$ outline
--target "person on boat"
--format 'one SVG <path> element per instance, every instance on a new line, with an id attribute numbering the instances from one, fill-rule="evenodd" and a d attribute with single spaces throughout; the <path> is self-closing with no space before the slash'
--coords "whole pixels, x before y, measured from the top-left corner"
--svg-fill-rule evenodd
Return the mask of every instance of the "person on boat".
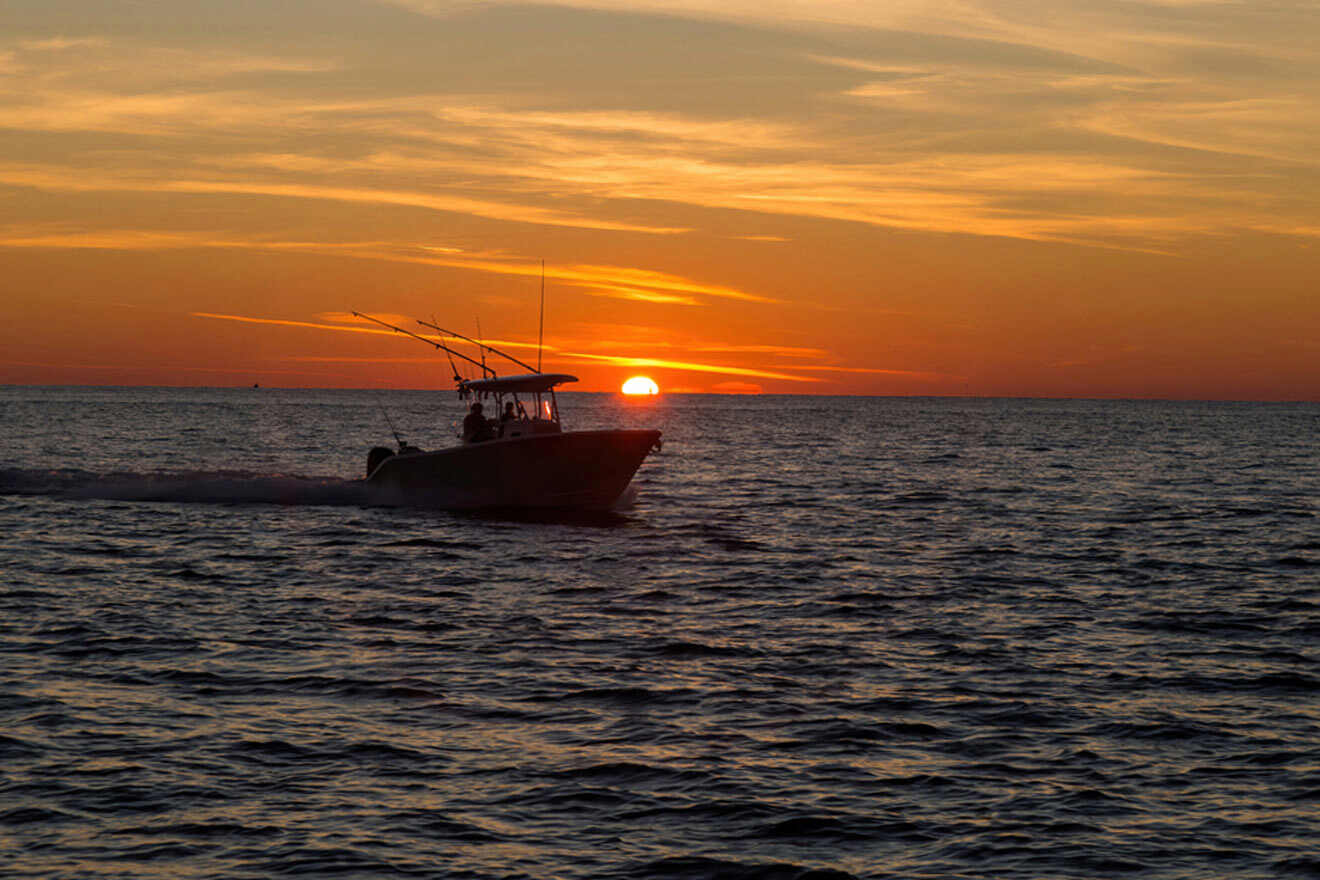
<path id="1" fill-rule="evenodd" d="M 463 420 L 463 443 L 475 443 L 487 441 L 494 438 L 494 434 L 488 421 L 483 414 L 483 405 L 479 401 L 472 403 L 469 414 Z"/>
<path id="2" fill-rule="evenodd" d="M 518 416 L 515 410 L 515 403 L 512 401 L 508 401 L 505 406 L 500 418 L 501 425 L 513 421 L 517 420 Z"/>

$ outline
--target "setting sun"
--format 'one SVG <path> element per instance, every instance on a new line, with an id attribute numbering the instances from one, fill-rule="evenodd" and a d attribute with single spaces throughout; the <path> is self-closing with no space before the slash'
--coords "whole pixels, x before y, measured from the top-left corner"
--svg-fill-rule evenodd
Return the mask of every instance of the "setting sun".
<path id="1" fill-rule="evenodd" d="M 640 376 L 636 376 L 626 380 L 621 389 L 623 394 L 628 395 L 653 395 L 658 394 L 659 390 L 658 386 L 651 378 Z"/>

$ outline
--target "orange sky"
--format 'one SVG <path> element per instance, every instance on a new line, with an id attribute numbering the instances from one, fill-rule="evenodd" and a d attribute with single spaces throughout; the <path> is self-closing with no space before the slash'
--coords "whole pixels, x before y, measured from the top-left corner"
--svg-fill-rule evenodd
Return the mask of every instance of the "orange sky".
<path id="1" fill-rule="evenodd" d="M 547 262 L 546 369 L 580 375 L 582 390 L 614 390 L 631 374 L 652 375 L 664 390 L 1320 400 L 1320 62 L 1310 4 L 1239 4 L 1197 0 L 1064 3 L 1049 10 L 1008 0 L 561 2 L 535 6 L 431 0 L 332 0 L 267 4 L 15 0 L 0 30 L 0 254 L 7 310 L 0 332 L 0 382 L 448 388 L 449 365 L 419 343 L 355 324 L 348 311 L 431 320 L 534 359 L 541 260 Z"/>

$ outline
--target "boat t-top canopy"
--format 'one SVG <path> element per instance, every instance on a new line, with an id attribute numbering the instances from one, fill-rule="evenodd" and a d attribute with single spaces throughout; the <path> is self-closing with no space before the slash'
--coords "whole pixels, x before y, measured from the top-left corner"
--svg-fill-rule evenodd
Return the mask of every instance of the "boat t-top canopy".
<path id="1" fill-rule="evenodd" d="M 459 389 L 462 394 L 475 393 L 480 395 L 493 394 L 500 395 L 510 393 L 538 394 L 546 392 L 561 384 L 578 381 L 577 377 L 567 374 L 536 373 L 494 378 L 464 380 L 459 383 Z"/>

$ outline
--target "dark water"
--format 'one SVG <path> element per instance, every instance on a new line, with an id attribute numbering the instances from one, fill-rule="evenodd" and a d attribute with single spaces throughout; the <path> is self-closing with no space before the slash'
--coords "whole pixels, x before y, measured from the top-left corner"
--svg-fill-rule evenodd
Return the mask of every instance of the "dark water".
<path id="1" fill-rule="evenodd" d="M 452 396 L 409 393 L 0 388 L 0 875 L 15 878 L 133 877 L 832 878 L 1320 877 L 1320 406 L 1307 405 L 673 396 L 634 405 L 609 396 L 564 396 L 565 418 L 573 424 L 660 427 L 666 448 L 642 466 L 633 503 L 610 517 L 513 519 L 372 506 L 356 485 L 368 447 L 389 438 L 378 400 L 410 441 L 432 447 L 462 412 Z"/>

